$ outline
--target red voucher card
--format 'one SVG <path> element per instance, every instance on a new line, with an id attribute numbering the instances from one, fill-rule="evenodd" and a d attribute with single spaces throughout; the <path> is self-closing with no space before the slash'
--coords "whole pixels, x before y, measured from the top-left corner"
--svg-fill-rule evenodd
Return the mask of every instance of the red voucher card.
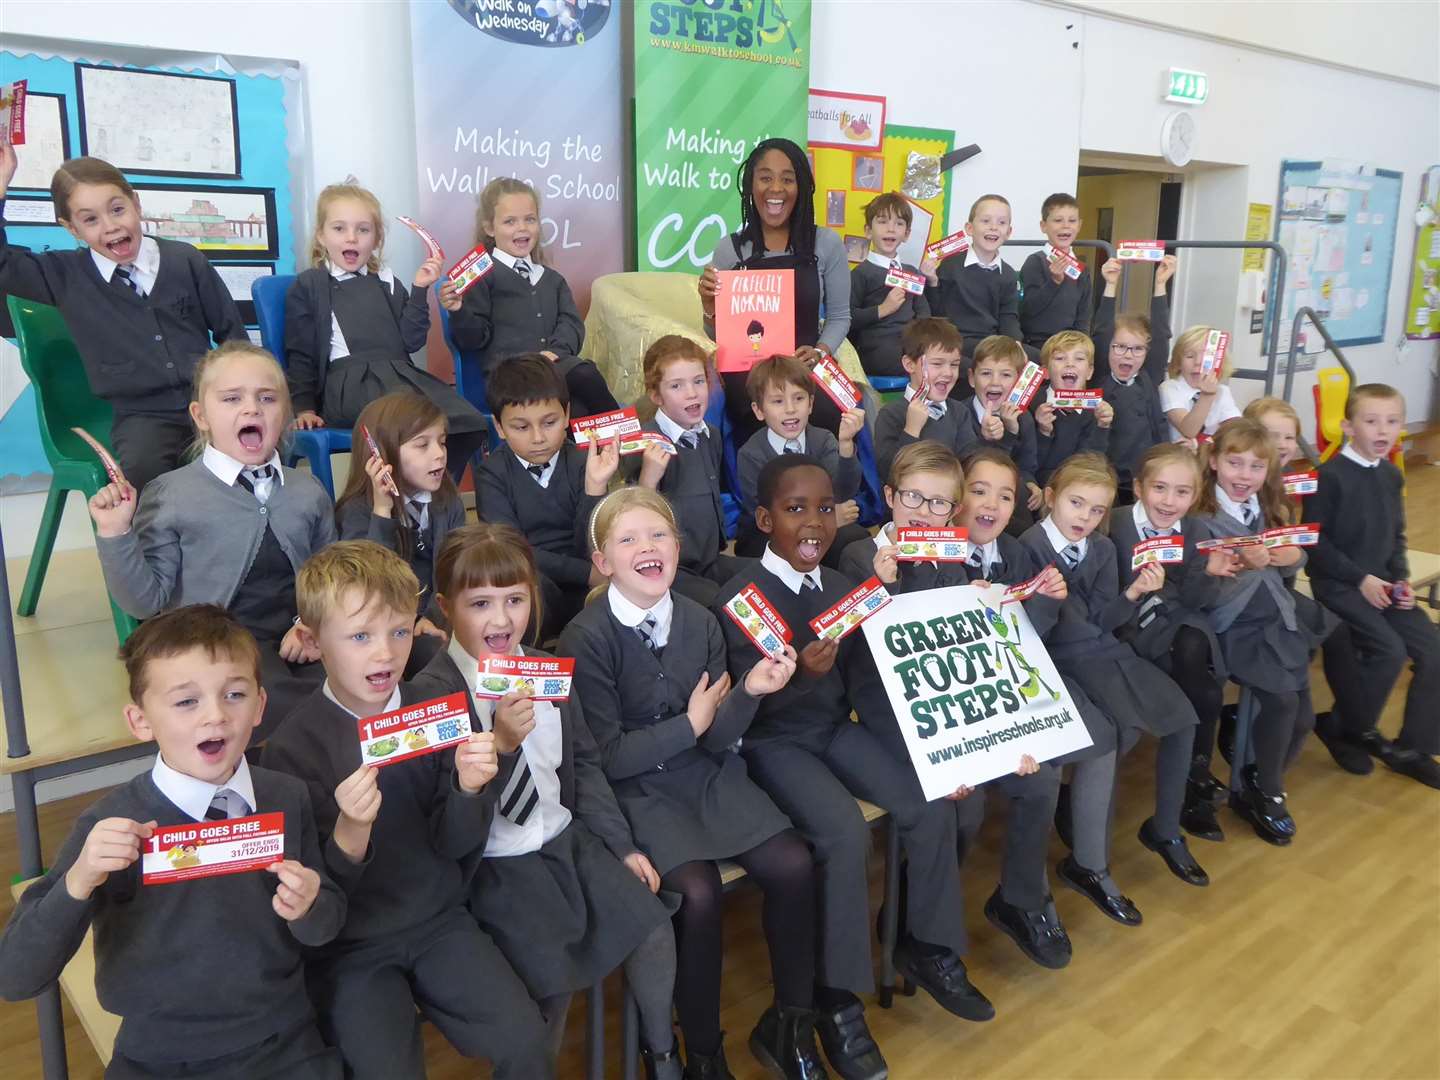
<path id="1" fill-rule="evenodd" d="M 622 437 L 620 444 L 620 454 L 623 456 L 630 453 L 642 452 L 652 446 L 656 446 L 669 455 L 678 455 L 678 449 L 668 437 L 661 433 L 642 430 L 632 435 Z"/>
<path id="2" fill-rule="evenodd" d="M 1392 599 L 1397 603 L 1407 605 L 1412 603 L 1414 599 L 1413 587 L 1406 581 L 1398 581 L 1390 584 L 1387 590 Z"/>
<path id="3" fill-rule="evenodd" d="M 1235 549 L 1260 545 L 1266 543 L 1262 534 L 1236 537 L 1223 537 L 1199 541 L 1195 546 L 1197 551 L 1206 552 L 1218 549 Z"/>
<path id="4" fill-rule="evenodd" d="M 859 389 L 833 357 L 823 354 L 810 370 L 812 377 L 842 411 L 860 407 L 861 397 Z"/>
<path id="5" fill-rule="evenodd" d="M 383 460 L 383 456 L 377 442 L 367 426 L 362 424 L 361 430 L 368 449 L 372 457 Z M 392 473 L 387 476 L 387 487 L 393 497 L 397 499 L 402 497 Z"/>
<path id="6" fill-rule="evenodd" d="M 968 529 L 961 527 L 929 528 L 908 527 L 896 529 L 895 533 L 898 561 L 964 561 L 969 554 Z"/>
<path id="7" fill-rule="evenodd" d="M 885 280 L 887 286 L 901 286 L 906 292 L 916 295 L 924 294 L 927 280 L 923 274 L 906 271 L 902 269 L 892 269 L 887 272 Z"/>
<path id="8" fill-rule="evenodd" d="M 833 607 L 811 620 L 810 625 L 819 639 L 841 639 L 860 625 L 865 619 L 892 601 L 891 596 L 877 577 L 872 576 Z"/>
<path id="9" fill-rule="evenodd" d="M 403 225 L 415 232 L 427 249 L 429 257 L 441 260 L 445 258 L 443 249 L 439 242 L 431 232 L 412 218 L 402 215 L 397 215 L 397 220 Z"/>
<path id="10" fill-rule="evenodd" d="M 111 483 L 124 487 L 124 483 L 117 462 L 107 449 L 92 435 L 82 427 L 72 427 L 71 430 L 85 442 L 95 453 L 101 462 Z"/>
<path id="11" fill-rule="evenodd" d="M 1048 243 L 1044 247 L 1044 252 L 1049 261 L 1061 263 L 1066 277 L 1076 281 L 1084 271 L 1084 265 L 1073 254 L 1061 250 Z"/>
<path id="12" fill-rule="evenodd" d="M 1299 546 L 1303 547 L 1314 546 L 1317 542 L 1321 526 L 1317 523 L 1306 523 L 1273 528 L 1260 535 L 1266 547 Z"/>
<path id="13" fill-rule="evenodd" d="M 785 644 L 791 640 L 792 633 L 787 623 L 754 584 L 749 584 L 725 604 L 725 611 L 760 651 L 773 659 L 783 655 Z"/>
<path id="14" fill-rule="evenodd" d="M 1009 603 L 1022 602 L 1028 599 L 1038 591 L 1040 584 L 1046 573 L 1054 563 L 1048 565 L 1033 577 L 1026 581 L 1009 586 L 1005 590 L 1002 606 Z"/>
<path id="15" fill-rule="evenodd" d="M 1196 434 L 1195 439 L 1197 448 L 1214 442 L 1213 436 L 1202 431 Z"/>
<path id="16" fill-rule="evenodd" d="M 520 693 L 541 701 L 560 701 L 569 699 L 575 662 L 573 658 L 537 657 L 491 655 L 481 660 L 475 693 L 480 698 L 500 698 L 512 693 Z"/>
<path id="17" fill-rule="evenodd" d="M 447 278 L 455 285 L 457 294 L 462 295 L 476 283 L 493 271 L 494 261 L 490 252 L 481 245 L 474 248 L 457 263 L 447 271 Z"/>
<path id="18" fill-rule="evenodd" d="M 158 828 L 146 843 L 142 858 L 142 882 L 146 885 L 157 885 L 263 869 L 285 858 L 284 813 L 272 812 L 242 818 L 194 823 Z"/>
<path id="19" fill-rule="evenodd" d="M 573 419 L 570 426 L 576 446 L 586 448 L 593 438 L 605 442 L 617 437 L 633 436 L 640 432 L 641 424 L 634 406 L 603 413 Z"/>
<path id="20" fill-rule="evenodd" d="M 463 741 L 472 733 L 465 693 L 460 693 L 417 703 L 358 721 L 362 763 L 381 766 L 428 754 Z"/>
<path id="21" fill-rule="evenodd" d="M 1027 409 L 1036 394 L 1048 376 L 1045 370 L 1033 361 L 1028 361 L 1021 372 L 1007 399 L 1008 403 L 1016 405 L 1021 410 Z"/>
<path id="22" fill-rule="evenodd" d="M 1122 261 L 1143 261 L 1158 262 L 1164 259 L 1165 245 L 1163 241 L 1153 240 L 1144 241 L 1126 241 L 1119 244 L 1116 250 L 1115 259 Z"/>
<path id="23" fill-rule="evenodd" d="M 1299 472 L 1282 474 L 1283 493 L 1290 496 L 1314 494 L 1318 489 L 1318 471 L 1311 470 Z"/>
<path id="24" fill-rule="evenodd" d="M 1230 334 L 1225 331 L 1211 329 L 1208 333 L 1201 362 L 1201 374 L 1218 373 L 1222 368 L 1230 340 Z"/>
<path id="25" fill-rule="evenodd" d="M 944 237 L 928 245 L 924 251 L 925 257 L 933 259 L 943 259 L 969 249 L 972 240 L 964 228 L 957 232 Z"/>
<path id="26" fill-rule="evenodd" d="M 1053 390 L 1053 407 L 1057 409 L 1080 410 L 1097 410 L 1103 402 L 1103 389 L 1078 389 L 1074 390 L 1058 389 Z"/>
<path id="27" fill-rule="evenodd" d="M 717 369 L 722 372 L 746 371 L 758 361 L 777 355 L 790 355 L 795 352 L 794 297 L 794 270 L 734 270 L 717 272 L 716 319 Z"/>
<path id="28" fill-rule="evenodd" d="M 1184 557 L 1183 539 L 1178 535 L 1172 534 L 1165 536 L 1159 536 L 1139 542 L 1133 547 L 1132 562 L 1132 569 L 1137 570 L 1149 563 L 1169 564 L 1182 562 Z"/>
<path id="29" fill-rule="evenodd" d="M 25 126 L 26 97 L 28 80 L 21 80 L 0 89 L 0 130 L 8 133 L 8 140 L 12 146 L 25 145 Z"/>

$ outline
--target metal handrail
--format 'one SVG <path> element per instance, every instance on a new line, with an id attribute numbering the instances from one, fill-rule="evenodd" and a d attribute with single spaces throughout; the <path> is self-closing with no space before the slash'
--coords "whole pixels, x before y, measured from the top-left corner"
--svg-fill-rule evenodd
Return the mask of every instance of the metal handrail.
<path id="1" fill-rule="evenodd" d="M 1101 240 L 1076 239 L 1072 243 L 1072 247 L 1084 247 L 1093 248 L 1104 251 L 1106 260 L 1114 257 L 1114 247 L 1109 242 Z M 1037 240 L 1012 238 L 1004 242 L 1003 246 L 1042 247 L 1050 241 L 1042 238 Z"/>

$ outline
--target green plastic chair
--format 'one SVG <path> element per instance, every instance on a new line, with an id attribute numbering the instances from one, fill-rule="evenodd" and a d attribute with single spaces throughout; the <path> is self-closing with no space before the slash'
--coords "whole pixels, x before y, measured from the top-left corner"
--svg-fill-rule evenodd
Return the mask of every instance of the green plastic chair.
<path id="1" fill-rule="evenodd" d="M 11 295 L 7 305 L 14 328 L 22 366 L 34 389 L 42 445 L 52 471 L 52 481 L 16 613 L 26 617 L 35 613 L 69 491 L 81 491 L 87 500 L 109 482 L 103 466 L 90 448 L 70 428 L 83 427 L 109 449 L 113 414 L 109 404 L 92 394 L 80 355 L 57 308 Z M 110 604 L 117 638 L 122 645 L 139 623 L 116 605 L 112 597 Z"/>

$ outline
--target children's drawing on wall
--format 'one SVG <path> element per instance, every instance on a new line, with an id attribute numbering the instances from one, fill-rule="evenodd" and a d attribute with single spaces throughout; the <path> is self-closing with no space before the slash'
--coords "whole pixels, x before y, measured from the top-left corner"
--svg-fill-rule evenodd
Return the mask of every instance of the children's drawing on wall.
<path id="1" fill-rule="evenodd" d="M 76 64 L 83 120 L 81 135 L 82 150 L 111 162 L 121 169 L 156 174 L 239 179 L 241 166 L 235 103 L 235 82 L 229 78 Z"/>

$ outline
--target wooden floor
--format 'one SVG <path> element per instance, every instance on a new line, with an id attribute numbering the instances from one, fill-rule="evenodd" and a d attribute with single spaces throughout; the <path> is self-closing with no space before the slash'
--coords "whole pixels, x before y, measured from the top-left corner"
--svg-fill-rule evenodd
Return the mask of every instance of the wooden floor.
<path id="1" fill-rule="evenodd" d="M 1225 843 L 1189 842 L 1213 880 L 1207 890 L 1183 886 L 1134 837 L 1150 808 L 1149 742 L 1125 761 L 1114 847 L 1113 874 L 1146 915 L 1144 926 L 1130 930 L 1107 920 L 1078 895 L 1057 886 L 1056 901 L 1074 942 L 1074 961 L 1058 973 L 1036 967 L 983 919 L 982 907 L 996 880 L 1001 809 L 988 821 L 965 877 L 971 950 L 966 960 L 974 982 L 996 1003 L 998 1018 L 982 1026 L 953 1019 L 922 994 L 898 1000 L 890 1012 L 870 1003 L 869 1022 L 896 1079 L 1007 1077 L 1027 1080 L 1148 1078 L 1304 1078 L 1433 1080 L 1440 1075 L 1440 794 L 1381 769 L 1362 779 L 1339 771 L 1313 740 L 1287 778 L 1299 835 L 1290 849 L 1272 849 L 1224 811 Z M 732 1069 L 743 1080 L 764 1076 L 744 1046 L 750 1027 L 769 999 L 769 977 L 756 892 L 742 889 L 728 903 L 723 1019 Z M 0 1003 L 0 1079 L 39 1077 L 33 1007 Z M 1413 547 L 1440 553 L 1440 468 L 1420 467 L 1410 473 L 1410 540 Z M 42 808 L 46 852 L 53 853 L 77 815 L 95 797 L 87 795 Z M 429 1074 L 435 1080 L 469 1078 L 478 1074 L 427 1027 Z M 93 1080 L 103 1071 L 67 1008 L 71 1077 Z M 583 1076 L 580 1049 L 586 1006 L 576 1001 L 561 1069 L 562 1077 Z M 0 869 L 12 874 L 17 860 L 11 821 L 0 818 Z M 612 1075 L 618 1075 L 618 990 L 611 986 L 608 1023 Z M 1384 728 L 1394 733 L 1404 683 L 1387 707 Z M 30 715 L 44 715 L 43 694 L 30 693 Z M 1331 700 L 1316 668 L 1317 705 Z M 0 918 L 9 917 L 9 890 L 0 890 Z M 880 860 L 872 861 L 872 884 L 878 902 Z M 1052 862 L 1064 854 L 1055 840 Z"/>

